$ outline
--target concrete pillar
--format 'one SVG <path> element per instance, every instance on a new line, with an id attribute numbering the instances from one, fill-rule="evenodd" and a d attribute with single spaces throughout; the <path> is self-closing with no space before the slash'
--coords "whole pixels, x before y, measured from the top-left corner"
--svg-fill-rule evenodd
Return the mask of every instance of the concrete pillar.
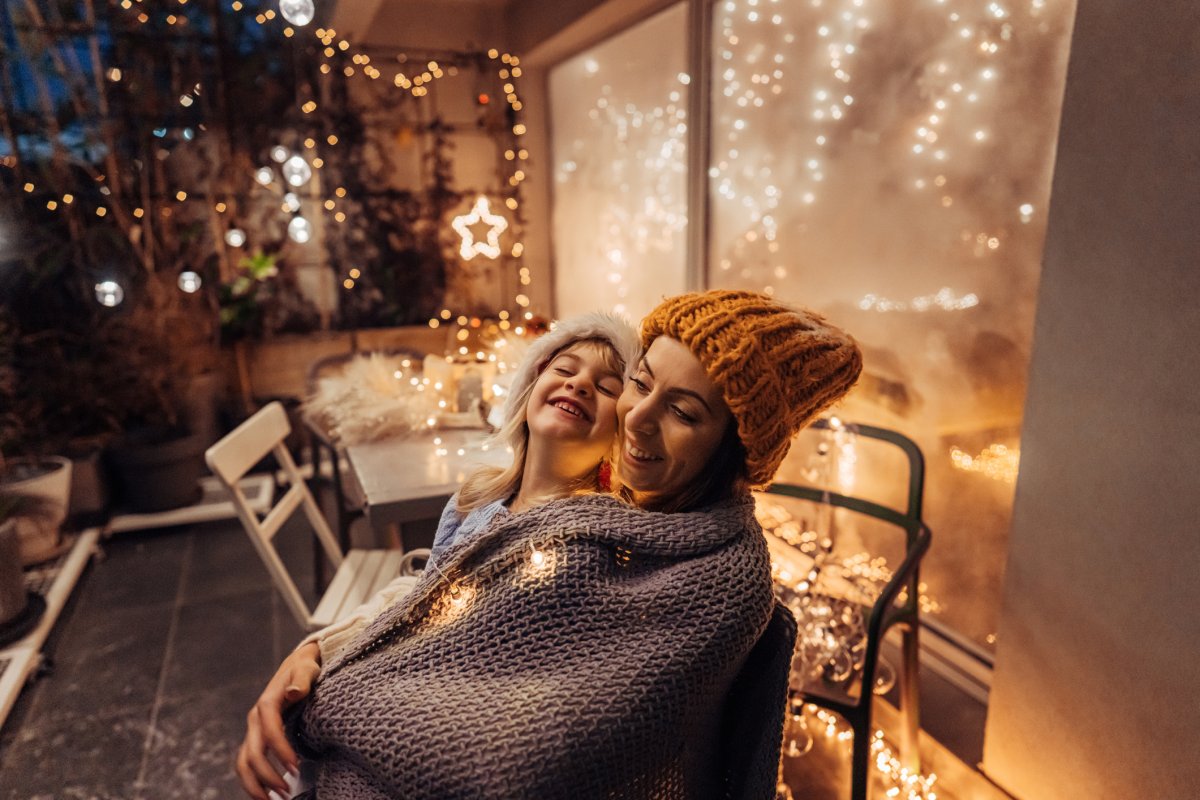
<path id="1" fill-rule="evenodd" d="M 1079 3 L 1068 72 L 1032 355 L 1019 476 L 983 765 L 992 779 L 1020 800 L 1179 798 L 1195 796 L 1200 779 L 1200 564 L 1200 472 L 1193 460 L 1200 437 L 1200 7 L 1193 0 Z"/>

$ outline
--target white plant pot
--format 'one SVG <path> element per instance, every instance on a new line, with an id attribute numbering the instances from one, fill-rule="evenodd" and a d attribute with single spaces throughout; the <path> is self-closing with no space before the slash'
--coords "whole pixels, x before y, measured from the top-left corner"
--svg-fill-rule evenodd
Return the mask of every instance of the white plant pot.
<path id="1" fill-rule="evenodd" d="M 45 561 L 62 551 L 61 525 L 66 518 L 70 493 L 72 462 L 64 457 L 52 456 L 38 459 L 14 459 L 10 461 L 10 471 L 32 466 L 47 466 L 52 467 L 41 474 L 18 480 L 7 480 L 4 484 L 5 490 L 15 493 L 40 496 L 47 499 L 53 506 L 52 513 L 35 517 L 16 517 L 14 521 L 17 529 L 22 565 L 28 565 Z"/>

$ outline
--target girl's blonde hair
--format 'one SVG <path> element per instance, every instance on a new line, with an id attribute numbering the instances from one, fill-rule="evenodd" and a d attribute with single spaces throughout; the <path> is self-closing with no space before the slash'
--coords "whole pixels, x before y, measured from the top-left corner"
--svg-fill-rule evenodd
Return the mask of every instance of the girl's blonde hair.
<path id="1" fill-rule="evenodd" d="M 519 491 L 527 457 L 529 433 L 526 417 L 526 411 L 537 377 L 560 354 L 584 346 L 594 347 L 603 356 L 605 367 L 624 377 L 631 363 L 618 350 L 618 345 L 608 338 L 600 336 L 589 336 L 568 341 L 552 351 L 536 365 L 530 380 L 524 380 L 517 394 L 511 396 L 507 404 L 505 420 L 493 438 L 496 442 L 511 447 L 513 454 L 512 464 L 505 468 L 485 466 L 479 468 L 467 478 L 457 495 L 456 509 L 462 515 L 497 500 L 507 500 Z M 577 486 L 569 488 L 569 493 L 600 490 L 598 463 L 596 471 Z"/>

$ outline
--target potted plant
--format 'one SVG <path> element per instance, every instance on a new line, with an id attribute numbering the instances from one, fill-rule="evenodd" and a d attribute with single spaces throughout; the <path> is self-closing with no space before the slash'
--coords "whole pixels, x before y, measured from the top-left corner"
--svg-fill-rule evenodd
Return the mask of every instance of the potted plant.
<path id="1" fill-rule="evenodd" d="M 36 564 L 58 555 L 70 544 L 62 539 L 61 527 L 66 518 L 70 492 L 71 461 L 61 456 L 50 456 L 6 461 L 0 455 L 0 527 L 8 526 L 16 538 L 19 561 L 22 565 Z"/>
<path id="2" fill-rule="evenodd" d="M 22 481 L 5 482 L 6 467 L 0 464 L 0 647 L 22 637 L 35 626 L 45 609 L 45 601 L 40 595 L 26 590 L 22 566 L 44 560 L 60 552 L 62 548 L 57 545 L 49 549 L 28 550 L 26 546 L 37 541 L 22 533 L 31 528 L 53 529 L 55 539 L 59 538 L 58 523 L 65 498 L 60 497 L 58 502 L 41 495 L 20 490 Z"/>
<path id="3" fill-rule="evenodd" d="M 16 393 L 17 373 L 13 363 L 14 345 L 11 326 L 0 314 L 0 410 L 0 480 L 0 526 L 12 540 L 18 564 L 30 564 L 45 560 L 57 554 L 62 548 L 61 526 L 66 517 L 70 494 L 72 461 L 59 455 L 49 455 L 34 442 L 51 448 L 50 437 L 40 436 L 27 416 L 30 392 Z M 5 459 L 4 453 L 22 445 L 26 456 Z M 0 621 L 6 604 L 0 601 Z"/>
<path id="4" fill-rule="evenodd" d="M 107 504 L 106 484 L 110 482 L 120 505 L 134 511 L 158 511 L 194 502 L 200 491 L 197 480 L 204 472 L 203 451 L 216 435 L 215 415 L 196 383 L 216 373 L 216 320 L 208 299 L 181 291 L 167 271 L 145 269 L 128 242 L 103 229 L 73 235 L 68 225 L 53 217 L 18 226 L 22 257 L 8 260 L 0 280 L 0 359 L 9 376 L 2 398 L 5 411 L 0 443 L 6 452 L 44 463 L 50 455 L 83 456 L 101 497 L 93 505 L 102 515 Z M 121 287 L 120 303 L 104 304 L 97 278 L 109 279 Z M 99 451 L 106 450 L 105 471 L 112 481 L 101 479 Z M 113 265 L 99 272 L 86 266 L 96 263 Z"/>
<path id="5" fill-rule="evenodd" d="M 98 324 L 98 336 L 104 341 L 111 360 L 105 382 L 109 412 L 118 424 L 119 434 L 110 443 L 108 452 L 115 492 L 122 508 L 138 512 L 162 511 L 195 502 L 201 494 L 198 479 L 206 472 L 202 453 L 216 439 L 215 406 L 217 350 L 215 318 L 205 300 L 179 291 L 159 273 L 148 273 L 133 285 L 138 293 L 128 309 Z"/>

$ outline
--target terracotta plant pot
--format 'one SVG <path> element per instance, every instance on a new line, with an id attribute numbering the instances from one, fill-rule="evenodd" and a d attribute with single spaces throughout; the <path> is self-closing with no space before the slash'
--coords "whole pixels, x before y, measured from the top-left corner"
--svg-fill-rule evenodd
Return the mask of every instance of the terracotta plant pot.
<path id="1" fill-rule="evenodd" d="M 12 459 L 2 483 L 4 490 L 15 494 L 30 495 L 44 498 L 50 506 L 49 512 L 30 516 L 17 516 L 13 521 L 16 527 L 21 561 L 24 565 L 35 564 L 53 557 L 62 552 L 64 546 L 61 534 L 61 526 L 66 517 L 70 493 L 72 462 L 64 457 L 52 456 L 39 458 Z"/>

